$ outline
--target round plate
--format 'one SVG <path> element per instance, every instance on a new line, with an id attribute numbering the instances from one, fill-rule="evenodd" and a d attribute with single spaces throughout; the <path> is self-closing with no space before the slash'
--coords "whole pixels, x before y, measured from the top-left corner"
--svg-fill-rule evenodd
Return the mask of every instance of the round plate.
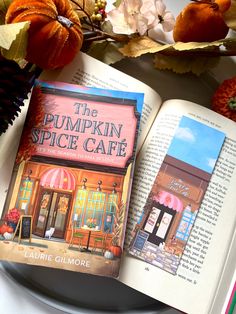
<path id="1" fill-rule="evenodd" d="M 7 274 L 20 285 L 27 289 L 27 292 L 43 302 L 55 308 L 71 313 L 116 313 L 114 312 L 129 313 L 159 313 L 159 311 L 166 313 L 180 313 L 171 309 L 165 305 L 135 290 L 130 288 L 114 279 L 61 270 L 35 266 L 4 262 L 2 265 Z"/>

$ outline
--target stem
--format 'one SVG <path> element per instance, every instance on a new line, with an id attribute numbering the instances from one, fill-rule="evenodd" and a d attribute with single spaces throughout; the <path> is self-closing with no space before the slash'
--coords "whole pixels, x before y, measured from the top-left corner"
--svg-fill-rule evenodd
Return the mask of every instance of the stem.
<path id="1" fill-rule="evenodd" d="M 217 10 L 219 9 L 219 5 L 214 1 L 216 0 L 209 0 L 211 1 L 203 0 L 191 0 L 189 1 L 193 1 L 193 2 L 201 4 L 201 3 L 204 4 L 208 4 L 214 9 L 212 10 Z"/>
<path id="2" fill-rule="evenodd" d="M 87 36 L 87 39 L 85 34 L 85 41 L 101 40 L 104 39 L 111 39 L 117 42 L 127 42 L 131 39 L 130 38 L 128 35 L 112 34 L 107 33 L 98 29 L 96 29 L 96 30 L 93 34 L 96 36 Z M 86 32 L 85 33 L 86 35 Z"/>
<path id="3" fill-rule="evenodd" d="M 78 6 L 81 11 L 84 12 L 84 13 L 88 19 L 91 27 L 94 32 L 94 26 L 91 19 L 89 15 L 85 10 L 84 7 L 85 9 L 85 1 L 83 0 L 83 7 L 74 0 L 69 0 L 76 5 L 77 6 Z"/>
<path id="4" fill-rule="evenodd" d="M 158 53 L 158 54 L 162 54 L 167 56 L 171 56 L 192 57 L 211 57 L 230 56 L 234 56 L 236 55 L 236 51 L 235 49 L 229 50 L 223 50 L 225 51 L 219 50 L 200 50 L 183 51 L 181 51 L 175 50 L 171 48 L 169 49 L 163 50 L 159 52 Z"/>
<path id="5" fill-rule="evenodd" d="M 236 95 L 235 97 L 231 97 L 228 101 L 228 105 L 231 110 L 236 111 Z"/>

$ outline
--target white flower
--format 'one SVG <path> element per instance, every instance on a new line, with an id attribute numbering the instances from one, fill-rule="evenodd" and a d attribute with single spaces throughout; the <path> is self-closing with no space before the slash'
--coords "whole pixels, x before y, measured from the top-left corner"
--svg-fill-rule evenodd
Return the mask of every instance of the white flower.
<path id="1" fill-rule="evenodd" d="M 166 11 L 166 7 L 162 0 L 142 0 L 143 3 L 140 9 L 141 14 L 147 18 L 148 22 L 148 29 L 154 29 L 159 28 L 160 24 L 165 32 L 169 32 L 174 29 L 173 28 L 175 23 L 175 19 L 173 15 L 170 11 Z"/>
<path id="2" fill-rule="evenodd" d="M 128 34 L 126 35 L 132 34 L 138 32 L 142 35 L 146 32 L 147 28 L 147 19 L 141 14 L 140 13 L 141 4 L 142 4 L 141 0 L 123 0 L 118 8 L 114 9 L 107 13 L 107 17 L 110 21 L 113 27 L 113 31 L 114 33 L 123 34 Z"/>

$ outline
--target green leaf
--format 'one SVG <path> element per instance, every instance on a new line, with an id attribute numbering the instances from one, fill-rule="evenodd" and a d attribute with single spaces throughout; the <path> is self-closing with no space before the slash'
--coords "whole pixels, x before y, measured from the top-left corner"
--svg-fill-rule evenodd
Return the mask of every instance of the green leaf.
<path id="1" fill-rule="evenodd" d="M 162 53 L 157 53 L 154 58 L 154 67 L 160 70 L 171 70 L 176 73 L 181 74 L 191 72 L 194 74 L 199 75 L 207 70 L 216 66 L 220 58 L 218 57 L 195 57 L 185 56 L 184 58 L 180 56 L 167 56 L 160 54 Z"/>
<path id="2" fill-rule="evenodd" d="M 2 25 L 0 25 L 0 42 L 1 52 L 2 54 L 5 58 L 13 60 L 18 61 L 25 58 L 28 38 L 28 31 L 30 24 L 29 22 L 19 22 L 21 23 L 17 23 Z"/>
<path id="3" fill-rule="evenodd" d="M 121 43 L 117 43 L 110 41 L 102 40 L 104 41 L 101 41 L 93 42 L 90 48 L 87 53 L 88 54 L 93 57 L 107 64 L 112 64 L 119 61 L 124 57 L 123 55 L 119 50 L 122 44 Z"/>
<path id="4" fill-rule="evenodd" d="M 122 1 L 123 0 L 116 0 L 113 4 L 117 9 L 120 5 Z"/>

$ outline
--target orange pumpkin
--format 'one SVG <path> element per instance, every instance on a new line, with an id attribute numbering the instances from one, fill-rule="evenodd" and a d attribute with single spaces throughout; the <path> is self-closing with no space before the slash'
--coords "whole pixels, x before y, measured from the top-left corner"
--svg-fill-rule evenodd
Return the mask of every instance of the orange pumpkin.
<path id="1" fill-rule="evenodd" d="M 2 234 L 3 235 L 6 231 L 7 233 L 8 228 L 7 224 L 3 224 L 0 228 L 0 234 Z"/>
<path id="2" fill-rule="evenodd" d="M 122 248 L 120 246 L 116 245 L 111 245 L 109 249 L 110 253 L 111 251 L 115 257 L 120 257 L 122 253 Z"/>
<path id="3" fill-rule="evenodd" d="M 224 81 L 220 85 L 215 92 L 212 99 L 212 109 L 220 114 L 221 114 L 227 117 L 232 120 L 236 121 L 236 76 L 231 78 Z"/>
<path id="4" fill-rule="evenodd" d="M 80 22 L 78 15 L 74 11 L 69 1 L 70 0 L 13 0 L 6 13 L 6 23 L 14 23 L 28 21 L 30 22 L 30 26 L 28 34 L 28 42 L 26 59 L 44 69 L 52 69 L 62 67 L 72 61 L 72 60 L 81 47 L 83 42 L 83 35 Z"/>
<path id="5" fill-rule="evenodd" d="M 231 4 L 231 0 L 191 0 L 195 2 L 189 3 L 181 12 L 177 17 L 175 25 L 173 31 L 173 37 L 176 43 L 178 41 L 185 42 L 209 42 L 225 38 L 228 32 L 229 28 L 224 21 L 223 17 L 223 13 L 228 10 Z"/>

